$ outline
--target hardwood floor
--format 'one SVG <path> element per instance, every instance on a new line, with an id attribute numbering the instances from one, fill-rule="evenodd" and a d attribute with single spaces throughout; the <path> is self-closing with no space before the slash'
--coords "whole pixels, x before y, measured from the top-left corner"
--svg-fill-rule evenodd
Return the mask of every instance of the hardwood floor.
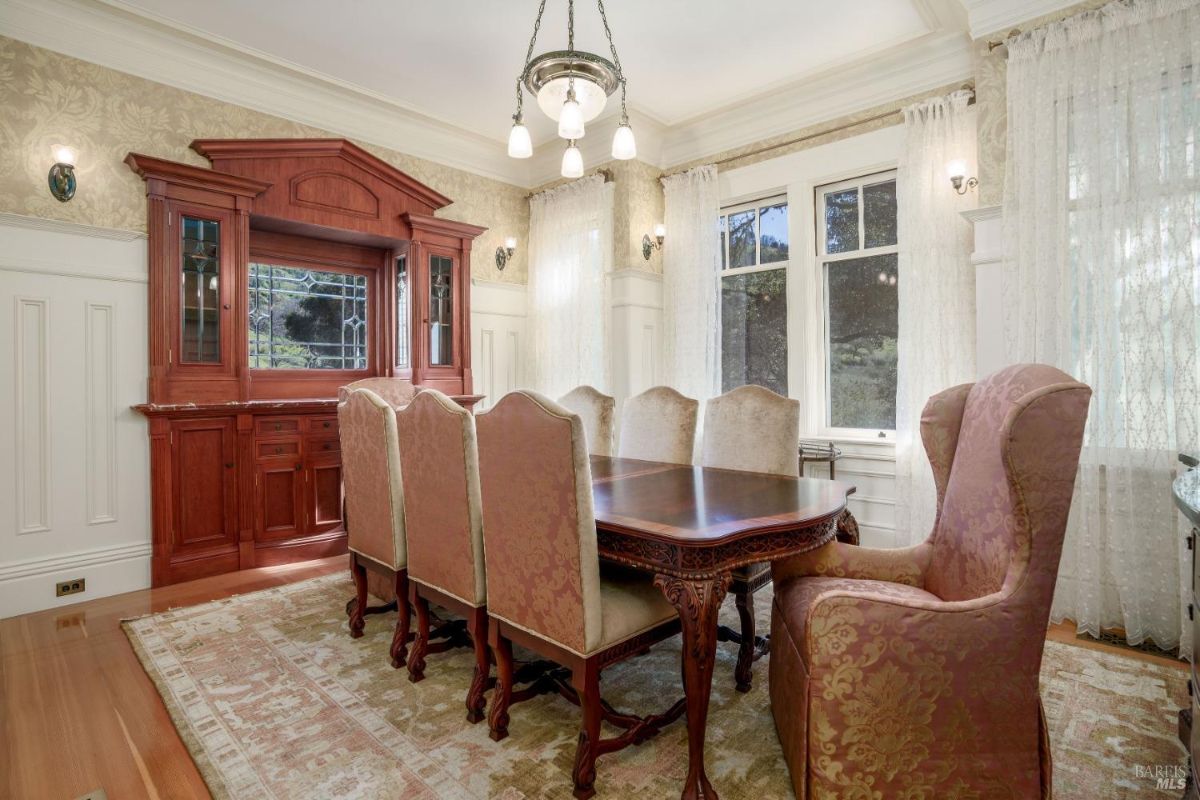
<path id="1" fill-rule="evenodd" d="M 209 798 L 208 792 L 153 685 L 145 673 L 119 624 L 122 619 L 266 588 L 347 569 L 345 555 L 317 561 L 238 572 L 152 590 L 139 591 L 32 614 L 0 620 L 0 798 L 70 800 L 102 787 L 110 800 Z"/>
<path id="2" fill-rule="evenodd" d="M 153 590 L 140 591 L 0 621 L 0 798 L 71 800 L 102 787 L 110 800 L 209 798 L 209 794 L 154 687 L 145 674 L 119 625 L 122 619 L 262 589 L 347 569 L 345 555 L 318 561 L 239 572 Z M 1184 669 L 1186 663 L 1076 639 L 1072 625 L 1052 625 L 1047 638 Z"/>

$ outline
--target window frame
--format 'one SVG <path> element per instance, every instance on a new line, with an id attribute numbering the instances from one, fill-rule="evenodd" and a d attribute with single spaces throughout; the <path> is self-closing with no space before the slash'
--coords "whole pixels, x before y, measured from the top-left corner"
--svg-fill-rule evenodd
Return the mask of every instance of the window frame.
<path id="1" fill-rule="evenodd" d="M 865 248 L 866 229 L 864 224 L 865 206 L 863 191 L 866 187 L 897 180 L 898 172 L 896 167 L 867 172 L 834 181 L 814 184 L 812 188 L 812 220 L 813 224 L 812 277 L 816 287 L 820 328 L 820 337 L 815 351 L 819 354 L 820 379 L 818 388 L 819 404 L 813 412 L 820 421 L 817 432 L 820 436 L 839 439 L 895 442 L 896 428 L 887 429 L 835 427 L 830 424 L 831 380 L 831 359 L 827 342 L 830 326 L 828 315 L 828 289 L 825 271 L 827 265 L 839 262 L 882 255 L 900 254 L 899 231 L 896 244 Z M 858 205 L 858 234 L 860 247 L 854 250 L 836 253 L 826 253 L 827 229 L 824 217 L 824 196 L 849 188 L 858 188 L 860 201 Z M 897 196 L 897 218 L 900 214 L 899 200 Z"/>

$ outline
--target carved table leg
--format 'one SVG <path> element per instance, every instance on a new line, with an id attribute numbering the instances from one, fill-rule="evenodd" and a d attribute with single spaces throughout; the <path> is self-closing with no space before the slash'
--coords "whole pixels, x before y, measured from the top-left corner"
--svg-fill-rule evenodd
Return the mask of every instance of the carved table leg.
<path id="1" fill-rule="evenodd" d="M 682 671 L 687 704 L 687 719 L 689 751 L 689 768 L 681 796 L 682 800 L 716 800 L 717 796 L 706 775 L 704 765 L 704 751 L 707 717 L 715 657 L 718 614 L 731 580 L 729 572 L 712 578 L 683 579 L 661 574 L 655 576 L 655 584 L 679 613 L 682 627 Z"/>

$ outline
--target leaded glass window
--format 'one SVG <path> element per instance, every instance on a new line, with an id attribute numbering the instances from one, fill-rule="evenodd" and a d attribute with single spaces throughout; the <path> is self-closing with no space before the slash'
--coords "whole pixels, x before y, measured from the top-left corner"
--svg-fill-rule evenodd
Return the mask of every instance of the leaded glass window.
<path id="1" fill-rule="evenodd" d="M 360 274 L 293 267 L 251 262 L 249 272 L 249 367 L 256 369 L 316 369 L 363 370 L 367 368 L 368 344 L 367 312 L 368 298 L 367 278 Z"/>

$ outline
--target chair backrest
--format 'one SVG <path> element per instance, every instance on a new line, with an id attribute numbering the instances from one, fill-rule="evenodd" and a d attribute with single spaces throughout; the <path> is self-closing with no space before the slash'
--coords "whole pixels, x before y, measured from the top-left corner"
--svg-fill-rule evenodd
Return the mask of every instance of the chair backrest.
<path id="1" fill-rule="evenodd" d="M 709 400 L 706 405 L 701 458 L 701 464 L 705 466 L 789 476 L 799 476 L 799 428 L 800 406 L 798 401 L 783 397 L 761 386 L 746 385 Z"/>
<path id="2" fill-rule="evenodd" d="M 622 410 L 618 450 L 619 457 L 682 464 L 692 464 L 698 409 L 698 402 L 681 394 L 672 388 L 658 385 L 626 400 Z"/>
<path id="3" fill-rule="evenodd" d="M 576 388 L 560 398 L 558 402 L 571 412 L 579 416 L 583 424 L 589 453 L 594 455 L 609 456 L 613 455 L 613 435 L 615 407 L 615 399 L 603 394 L 591 386 L 583 385 Z"/>
<path id="4" fill-rule="evenodd" d="M 408 379 L 389 377 L 371 377 L 358 380 L 339 388 L 338 396 L 339 402 L 344 402 L 350 392 L 356 389 L 367 389 L 373 392 L 394 408 L 398 409 L 407 405 L 419 390 Z"/>
<path id="5" fill-rule="evenodd" d="M 355 389 L 338 407 L 338 418 L 349 549 L 393 569 L 404 568 L 407 562 L 403 494 L 395 412 L 392 407 L 375 393 L 366 389 Z"/>
<path id="6" fill-rule="evenodd" d="M 486 601 L 481 509 L 476 432 L 472 414 L 439 391 L 426 389 L 417 394 L 407 406 L 396 413 L 404 496 L 405 526 L 410 578 L 449 594 L 473 606 L 483 605 Z"/>
<path id="7" fill-rule="evenodd" d="M 517 391 L 504 396 L 490 409 L 477 415 L 487 587 L 489 613 L 579 654 L 587 654 L 599 645 L 602 628 L 597 550 L 590 467 L 582 420 L 575 414 L 546 397 L 527 391 Z"/>
<path id="8" fill-rule="evenodd" d="M 931 398 L 922 415 L 921 432 L 937 485 L 939 508 L 931 541 L 933 550 L 924 588 L 946 601 L 968 600 L 1020 586 L 1030 611 L 1020 616 L 1043 635 L 1050 609 L 1092 390 L 1057 369 L 1039 363 L 1007 366 L 972 385 L 957 386 Z"/>

